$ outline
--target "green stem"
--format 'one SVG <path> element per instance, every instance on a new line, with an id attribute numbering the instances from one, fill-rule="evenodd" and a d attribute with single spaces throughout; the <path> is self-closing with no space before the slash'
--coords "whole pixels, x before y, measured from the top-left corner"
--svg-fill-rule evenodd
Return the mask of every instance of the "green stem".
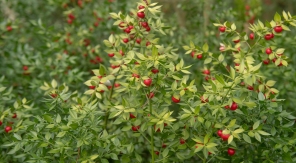
<path id="1" fill-rule="evenodd" d="M 151 132 L 152 130 L 151 135 L 151 150 L 152 162 L 150 163 L 155 163 L 154 158 L 154 129 L 152 125 L 151 127 L 152 128 Z M 152 107 L 151 98 L 149 98 L 149 103 L 150 115 L 152 115 Z"/>

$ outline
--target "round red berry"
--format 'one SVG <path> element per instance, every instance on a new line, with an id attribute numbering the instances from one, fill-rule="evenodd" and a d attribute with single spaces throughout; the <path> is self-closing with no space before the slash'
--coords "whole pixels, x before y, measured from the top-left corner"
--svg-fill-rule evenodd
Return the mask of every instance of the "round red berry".
<path id="1" fill-rule="evenodd" d="M 12 129 L 12 127 L 10 126 L 6 126 L 5 129 L 6 134 L 7 133 L 11 131 Z"/>
<path id="2" fill-rule="evenodd" d="M 267 55 L 268 53 L 268 55 L 272 53 L 272 49 L 271 48 L 267 48 L 265 51 Z"/>
<path id="3" fill-rule="evenodd" d="M 142 82 L 147 86 L 149 87 L 152 83 L 152 79 L 150 78 L 147 79 Z"/>
<path id="4" fill-rule="evenodd" d="M 231 148 L 228 148 L 228 155 L 233 156 L 235 153 L 235 149 Z"/>
<path id="5" fill-rule="evenodd" d="M 144 17 L 145 19 L 145 13 L 143 12 L 138 12 L 137 15 L 138 17 L 143 19 Z"/>
<path id="6" fill-rule="evenodd" d="M 283 30 L 282 26 L 276 26 L 275 25 L 274 30 L 276 33 L 281 33 Z"/>
<path id="7" fill-rule="evenodd" d="M 175 98 L 177 97 L 172 96 L 172 101 L 175 103 L 179 103 L 180 102 L 180 98 Z"/>
<path id="8" fill-rule="evenodd" d="M 233 102 L 230 108 L 230 110 L 236 110 L 238 107 L 237 103 Z"/>
<path id="9" fill-rule="evenodd" d="M 128 38 L 124 38 L 123 41 L 124 43 L 128 43 L 129 41 L 129 39 Z"/>
<path id="10" fill-rule="evenodd" d="M 252 41 L 255 37 L 254 33 L 250 33 L 249 38 L 250 36 L 250 38 Z"/>
<path id="11" fill-rule="evenodd" d="M 226 31 L 226 27 L 224 26 L 220 26 L 219 29 L 219 31 L 223 33 L 224 32 Z"/>

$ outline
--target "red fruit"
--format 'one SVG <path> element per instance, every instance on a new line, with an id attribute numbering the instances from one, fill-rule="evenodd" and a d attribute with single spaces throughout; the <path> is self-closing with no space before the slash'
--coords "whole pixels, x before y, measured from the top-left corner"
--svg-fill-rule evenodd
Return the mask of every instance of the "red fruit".
<path id="1" fill-rule="evenodd" d="M 114 53 L 109 53 L 108 56 L 112 58 L 113 56 L 114 58 Z"/>
<path id="2" fill-rule="evenodd" d="M 2 121 L 0 121 L 0 127 L 2 125 Z"/>
<path id="3" fill-rule="evenodd" d="M 90 89 L 95 89 L 95 86 L 89 86 Z"/>
<path id="4" fill-rule="evenodd" d="M 7 133 L 12 130 L 12 127 L 10 126 L 6 126 L 5 129 L 6 134 Z"/>
<path id="5" fill-rule="evenodd" d="M 146 43 L 146 46 L 149 46 L 151 44 L 148 40 Z"/>
<path id="6" fill-rule="evenodd" d="M 124 27 L 124 22 L 120 22 L 118 26 L 122 28 Z"/>
<path id="7" fill-rule="evenodd" d="M 146 22 L 141 22 L 142 27 L 146 28 L 147 26 L 148 28 L 148 23 Z"/>
<path id="8" fill-rule="evenodd" d="M 131 30 L 135 27 L 131 25 L 127 28 L 129 28 Z"/>
<path id="9" fill-rule="evenodd" d="M 193 50 L 191 53 L 192 58 L 194 58 L 194 56 L 195 52 Z"/>
<path id="10" fill-rule="evenodd" d="M 223 108 L 228 109 L 230 108 L 229 105 L 227 105 Z"/>
<path id="11" fill-rule="evenodd" d="M 140 10 L 140 9 L 144 9 L 146 7 L 141 5 L 137 8 Z"/>
<path id="12" fill-rule="evenodd" d="M 68 14 L 68 18 L 72 20 L 76 19 L 75 18 L 75 16 L 71 13 L 72 14 Z"/>
<path id="13" fill-rule="evenodd" d="M 219 50 L 222 51 L 226 50 L 225 49 L 225 46 L 220 46 Z"/>
<path id="14" fill-rule="evenodd" d="M 148 26 L 146 28 L 147 33 L 148 32 L 152 29 Z"/>
<path id="15" fill-rule="evenodd" d="M 125 30 L 124 28 L 124 32 L 129 34 L 131 31 L 131 30 L 128 26 Z"/>
<path id="16" fill-rule="evenodd" d="M 119 53 L 123 56 L 124 56 L 124 52 L 121 50 L 119 50 Z"/>
<path id="17" fill-rule="evenodd" d="M 147 97 L 150 99 L 154 97 L 154 93 L 153 92 L 149 92 L 151 93 L 147 94 Z"/>
<path id="18" fill-rule="evenodd" d="M 218 130 L 217 133 L 217 134 L 220 138 L 222 135 L 222 130 Z"/>
<path id="19" fill-rule="evenodd" d="M 241 41 L 239 39 L 237 40 L 232 41 L 235 43 L 239 43 Z"/>
<path id="20" fill-rule="evenodd" d="M 6 29 L 8 31 L 12 31 L 14 29 L 10 26 L 7 26 Z"/>
<path id="21" fill-rule="evenodd" d="M 155 154 L 158 155 L 159 155 L 159 151 L 155 151 Z"/>
<path id="22" fill-rule="evenodd" d="M 210 75 L 210 71 L 206 69 L 207 70 L 203 70 L 203 74 L 208 75 Z"/>
<path id="23" fill-rule="evenodd" d="M 68 24 L 72 24 L 73 22 L 73 20 L 72 19 L 68 19 L 67 22 Z"/>
<path id="24" fill-rule="evenodd" d="M 178 99 L 173 96 L 172 97 L 172 101 L 175 103 L 179 103 L 180 102 L 180 98 Z"/>
<path id="25" fill-rule="evenodd" d="M 225 33 L 226 27 L 225 26 L 221 26 L 220 28 L 219 26 L 219 31 L 223 33 L 224 31 Z"/>
<path id="26" fill-rule="evenodd" d="M 271 48 L 267 48 L 265 52 L 267 53 L 265 54 L 269 54 L 268 55 L 272 53 L 272 49 Z"/>
<path id="27" fill-rule="evenodd" d="M 154 68 L 150 71 L 153 73 L 156 74 L 160 71 L 158 69 Z"/>
<path id="28" fill-rule="evenodd" d="M 254 90 L 253 86 L 248 86 L 247 89 L 252 90 Z"/>
<path id="29" fill-rule="evenodd" d="M 136 41 L 136 43 L 140 44 L 141 42 L 141 38 L 137 38 Z"/>
<path id="30" fill-rule="evenodd" d="M 265 59 L 267 60 L 263 60 L 263 64 L 268 65 L 270 61 L 271 60 Z"/>
<path id="31" fill-rule="evenodd" d="M 275 25 L 274 30 L 276 33 L 281 33 L 283 30 L 284 29 L 280 26 L 276 26 Z"/>
<path id="32" fill-rule="evenodd" d="M 245 8 L 246 10 L 250 10 L 250 6 L 248 5 L 246 5 Z"/>
<path id="33" fill-rule="evenodd" d="M 152 79 L 150 78 L 143 81 L 143 82 L 146 86 L 150 86 L 152 83 Z"/>
<path id="34" fill-rule="evenodd" d="M 254 33 L 250 33 L 250 35 L 249 36 L 251 40 L 253 40 L 255 36 Z"/>
<path id="35" fill-rule="evenodd" d="M 15 112 L 12 117 L 13 118 L 17 118 L 17 114 Z"/>
<path id="36" fill-rule="evenodd" d="M 140 128 L 140 126 L 132 126 L 132 130 L 134 131 L 138 131 Z"/>
<path id="37" fill-rule="evenodd" d="M 23 70 L 25 71 L 28 70 L 28 66 L 23 66 Z"/>
<path id="38" fill-rule="evenodd" d="M 143 12 L 138 12 L 137 15 L 138 17 L 143 19 L 144 17 L 145 19 L 145 13 Z"/>
<path id="39" fill-rule="evenodd" d="M 182 137 L 180 140 L 180 144 L 185 144 L 185 141 Z"/>
<path id="40" fill-rule="evenodd" d="M 223 141 L 227 141 L 230 136 L 230 134 L 224 134 L 222 133 L 221 137 Z"/>
<path id="41" fill-rule="evenodd" d="M 120 87 L 120 84 L 119 83 L 115 83 L 114 86 L 116 88 Z"/>
<path id="42" fill-rule="evenodd" d="M 130 114 L 130 119 L 136 118 L 131 112 Z"/>
<path id="43" fill-rule="evenodd" d="M 57 94 L 51 94 L 51 96 L 52 98 L 56 98 L 57 96 Z"/>
<path id="44" fill-rule="evenodd" d="M 233 156 L 235 153 L 235 149 L 229 148 L 228 149 L 228 155 Z"/>
<path id="45" fill-rule="evenodd" d="M 267 34 L 264 36 L 265 40 L 271 40 L 273 38 L 273 34 Z"/>
<path id="46" fill-rule="evenodd" d="M 236 110 L 238 107 L 238 105 L 234 102 L 233 102 L 230 108 L 230 110 Z"/>
<path id="47" fill-rule="evenodd" d="M 162 148 L 166 148 L 168 146 L 166 144 L 162 144 Z"/>
<path id="48" fill-rule="evenodd" d="M 128 43 L 129 41 L 129 39 L 128 38 L 124 38 L 123 41 L 124 43 Z"/>
<path id="49" fill-rule="evenodd" d="M 113 69 L 117 69 L 115 68 L 121 67 L 116 65 L 111 65 L 112 70 Z"/>
<path id="50" fill-rule="evenodd" d="M 140 75 L 136 74 L 132 74 L 132 77 L 139 78 L 140 78 Z"/>
<path id="51" fill-rule="evenodd" d="M 203 55 L 202 57 L 202 54 L 198 54 L 197 57 L 198 59 L 202 59 Z"/>

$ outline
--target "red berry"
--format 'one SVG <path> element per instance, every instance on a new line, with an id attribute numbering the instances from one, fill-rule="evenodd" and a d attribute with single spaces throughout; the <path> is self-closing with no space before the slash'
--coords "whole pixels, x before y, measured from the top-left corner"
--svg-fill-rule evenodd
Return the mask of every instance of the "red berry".
<path id="1" fill-rule="evenodd" d="M 147 33 L 148 32 L 152 29 L 148 26 L 146 28 Z"/>
<path id="2" fill-rule="evenodd" d="M 145 13 L 143 12 L 138 12 L 137 15 L 138 17 L 143 19 L 144 17 L 145 19 Z"/>
<path id="3" fill-rule="evenodd" d="M 241 41 L 239 39 L 237 40 L 232 41 L 235 43 L 239 43 Z"/>
<path id="4" fill-rule="evenodd" d="M 141 5 L 137 8 L 140 10 L 140 9 L 144 9 L 146 7 Z"/>
<path id="5" fill-rule="evenodd" d="M 130 119 L 136 118 L 131 112 L 130 114 Z"/>
<path id="6" fill-rule="evenodd" d="M 228 155 L 233 156 L 235 153 L 235 149 L 229 148 L 228 149 Z"/>
<path id="7" fill-rule="evenodd" d="M 224 51 L 225 50 L 225 46 L 220 46 L 219 49 L 220 51 Z"/>
<path id="8" fill-rule="evenodd" d="M 132 126 L 132 130 L 134 131 L 138 131 L 140 128 L 140 126 Z"/>
<path id="9" fill-rule="evenodd" d="M 202 54 L 198 54 L 197 57 L 198 59 L 202 59 L 203 55 L 202 57 Z"/>
<path id="10" fill-rule="evenodd" d="M 268 55 L 272 53 L 272 49 L 271 48 L 267 48 L 265 52 L 267 53 L 265 54 L 269 54 Z"/>
<path id="11" fill-rule="evenodd" d="M 156 74 L 160 71 L 158 69 L 154 68 L 150 71 L 153 73 Z"/>
<path id="12" fill-rule="evenodd" d="M 95 89 L 95 86 L 89 86 L 90 89 Z"/>
<path id="13" fill-rule="evenodd" d="M 162 148 L 166 148 L 168 146 L 166 144 L 162 144 Z"/>
<path id="14" fill-rule="evenodd" d="M 124 22 L 120 22 L 118 26 L 122 28 L 124 27 Z"/>
<path id="15" fill-rule="evenodd" d="M 124 56 L 124 52 L 121 50 L 119 50 L 119 53 L 123 56 Z"/>
<path id="16" fill-rule="evenodd" d="M 12 130 L 12 127 L 10 126 L 6 126 L 5 129 L 6 134 L 7 133 Z"/>
<path id="17" fill-rule="evenodd" d="M 268 65 L 270 61 L 271 60 L 265 59 L 267 60 L 263 60 L 263 64 Z"/>
<path id="18" fill-rule="evenodd" d="M 136 74 L 132 74 L 132 77 L 139 78 L 140 78 L 140 75 Z"/>
<path id="19" fill-rule="evenodd" d="M 15 112 L 12 117 L 13 118 L 17 118 L 17 114 Z"/>
<path id="20" fill-rule="evenodd" d="M 147 26 L 148 28 L 148 23 L 146 22 L 141 22 L 142 27 L 146 28 Z"/>
<path id="21" fill-rule="evenodd" d="M 120 87 L 120 84 L 119 83 L 115 83 L 114 86 L 116 88 Z"/>
<path id="22" fill-rule="evenodd" d="M 246 5 L 245 8 L 246 10 L 250 10 L 250 6 L 248 5 Z"/>
<path id="23" fill-rule="evenodd" d="M 124 43 L 128 43 L 129 41 L 129 39 L 128 38 L 124 38 L 123 41 Z"/>
<path id="24" fill-rule="evenodd" d="M 112 58 L 113 56 L 114 58 L 114 53 L 109 53 L 108 56 Z"/>
<path id="25" fill-rule="evenodd" d="M 284 29 L 280 26 L 276 26 L 275 25 L 274 30 L 276 33 L 281 33 L 283 30 Z"/>
<path id="26" fill-rule="evenodd" d="M 73 20 L 72 19 L 68 19 L 67 22 L 68 24 L 72 24 Z"/>
<path id="27" fill-rule="evenodd" d="M 264 36 L 265 40 L 271 40 L 273 38 L 273 34 L 267 34 Z"/>
<path id="28" fill-rule="evenodd" d="M 146 86 L 150 86 L 152 83 L 152 79 L 150 78 L 143 81 L 143 82 Z"/>
<path id="29" fill-rule="evenodd" d="M 180 144 L 185 144 L 185 141 L 182 137 L 180 140 Z"/>
<path id="30" fill-rule="evenodd" d="M 155 154 L 158 155 L 159 155 L 159 151 L 155 151 Z"/>
<path id="31" fill-rule="evenodd" d="M 149 92 L 151 93 L 147 94 L 147 97 L 150 99 L 154 97 L 154 93 L 153 92 Z"/>
<path id="32" fill-rule="evenodd" d="M 249 38 L 250 36 L 250 38 L 252 41 L 255 37 L 254 33 L 250 33 Z"/>
<path id="33" fill-rule="evenodd" d="M 136 41 L 136 43 L 140 44 L 141 42 L 141 38 L 137 38 Z"/>
<path id="34" fill-rule="evenodd" d="M 52 94 L 51 95 L 52 98 L 56 98 L 57 96 L 58 95 L 54 93 Z"/>
<path id="35" fill-rule="evenodd" d="M 2 125 L 2 121 L 0 121 L 0 127 Z"/>
<path id="36" fill-rule="evenodd" d="M 207 70 L 203 70 L 203 74 L 208 75 L 210 75 L 210 71 L 206 69 Z"/>
<path id="37" fill-rule="evenodd" d="M 129 34 L 131 31 L 131 29 L 127 27 L 128 28 L 124 29 L 124 32 Z"/>
<path id="38" fill-rule="evenodd" d="M 226 27 L 225 26 L 221 26 L 220 28 L 219 26 L 219 31 L 223 33 L 224 31 L 225 33 Z"/>
<path id="39" fill-rule="evenodd" d="M 179 103 L 180 102 L 180 98 L 178 99 L 173 96 L 172 97 L 172 101 L 175 103 Z"/>
<path id="40" fill-rule="evenodd" d="M 253 86 L 248 86 L 247 89 L 252 90 L 254 90 Z"/>
<path id="41" fill-rule="evenodd" d="M 223 141 L 227 141 L 230 136 L 230 134 L 224 134 L 222 133 L 221 137 Z"/>
<path id="42" fill-rule="evenodd" d="M 127 28 L 129 28 L 131 30 L 135 27 L 131 25 Z"/>
<path id="43" fill-rule="evenodd" d="M 8 31 L 12 31 L 14 29 L 10 26 L 7 26 L 6 29 Z"/>
<path id="44" fill-rule="evenodd" d="M 228 109 L 230 108 L 229 105 L 227 105 L 223 108 Z"/>
<path id="45" fill-rule="evenodd" d="M 192 58 L 194 58 L 195 52 L 193 50 L 191 53 Z"/>
<path id="46" fill-rule="evenodd" d="M 68 18 L 72 20 L 76 19 L 75 18 L 75 17 L 71 12 L 69 15 L 68 13 Z"/>
<path id="47" fill-rule="evenodd" d="M 233 102 L 230 108 L 230 110 L 236 110 L 238 107 L 238 105 L 234 102 Z"/>
<path id="48" fill-rule="evenodd" d="M 222 130 L 218 130 L 217 133 L 217 134 L 220 138 L 222 135 Z"/>
<path id="49" fill-rule="evenodd" d="M 146 46 L 149 46 L 151 44 L 148 40 L 146 43 Z"/>
<path id="50" fill-rule="evenodd" d="M 23 70 L 25 71 L 28 70 L 28 66 L 23 66 Z"/>

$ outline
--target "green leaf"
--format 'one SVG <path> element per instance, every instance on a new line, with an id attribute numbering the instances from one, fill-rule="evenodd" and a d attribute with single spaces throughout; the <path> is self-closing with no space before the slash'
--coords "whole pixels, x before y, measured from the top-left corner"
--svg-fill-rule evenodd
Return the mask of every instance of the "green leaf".
<path id="1" fill-rule="evenodd" d="M 277 12 L 274 16 L 274 21 L 276 22 L 280 22 L 281 21 L 281 17 Z"/>
<path id="2" fill-rule="evenodd" d="M 255 122 L 253 126 L 253 130 L 257 129 L 258 128 L 260 124 L 260 120 L 256 122 Z"/>
<path id="3" fill-rule="evenodd" d="M 264 101 L 265 99 L 265 97 L 263 93 L 261 91 L 260 93 L 259 91 L 258 96 L 259 101 Z"/>
<path id="4" fill-rule="evenodd" d="M 257 131 L 257 132 L 262 135 L 272 135 L 264 131 L 260 130 Z"/>
<path id="5" fill-rule="evenodd" d="M 21 136 L 15 133 L 14 132 L 14 137 L 18 140 L 22 140 Z"/>
<path id="6" fill-rule="evenodd" d="M 61 116 L 58 114 L 56 118 L 56 122 L 59 123 L 61 122 Z"/>
<path id="7" fill-rule="evenodd" d="M 213 58 L 206 58 L 204 62 L 204 64 L 206 64 L 211 63 L 212 59 Z"/>
<path id="8" fill-rule="evenodd" d="M 251 144 L 252 143 L 250 137 L 248 135 L 244 134 L 243 135 L 243 139 L 247 142 Z"/>
<path id="9" fill-rule="evenodd" d="M 60 131 L 56 137 L 63 137 L 66 133 L 66 131 L 62 131 L 61 133 Z"/>
<path id="10" fill-rule="evenodd" d="M 54 89 L 55 88 L 57 87 L 57 83 L 55 79 L 53 79 L 51 83 L 51 85 Z"/>
<path id="11" fill-rule="evenodd" d="M 206 43 L 205 43 L 202 48 L 203 48 L 203 50 L 205 53 L 208 52 L 209 48 L 208 44 Z"/>
<path id="12" fill-rule="evenodd" d="M 237 129 L 233 132 L 237 134 L 240 133 L 244 132 L 244 129 Z"/>
<path id="13" fill-rule="evenodd" d="M 261 141 L 261 137 L 256 131 L 255 135 L 256 141 L 257 139 L 260 143 Z"/>
<path id="14" fill-rule="evenodd" d="M 4 91 L 6 88 L 7 87 L 0 87 L 0 92 Z"/>
<path id="15" fill-rule="evenodd" d="M 230 121 L 228 126 L 226 127 L 230 128 L 234 126 L 236 122 L 236 119 L 234 119 Z"/>
<path id="16" fill-rule="evenodd" d="M 228 139 L 228 144 L 230 144 L 233 140 L 233 135 L 230 135 Z"/>
<path id="17" fill-rule="evenodd" d="M 218 58 L 219 62 L 223 62 L 224 58 L 224 55 L 222 54 L 220 54 Z"/>

